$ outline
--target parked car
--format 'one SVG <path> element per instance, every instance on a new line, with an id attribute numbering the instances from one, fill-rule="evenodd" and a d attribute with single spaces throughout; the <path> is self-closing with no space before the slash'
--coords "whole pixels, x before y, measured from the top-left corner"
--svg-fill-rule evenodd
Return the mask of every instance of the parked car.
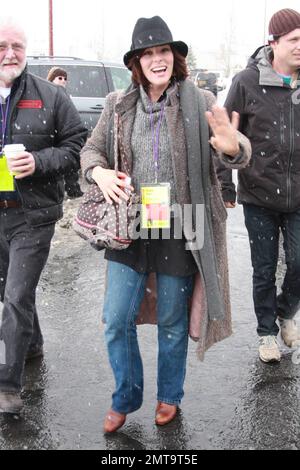
<path id="1" fill-rule="evenodd" d="M 97 123 L 104 106 L 107 94 L 116 90 L 126 89 L 131 84 L 131 74 L 127 68 L 122 65 L 113 63 L 97 61 L 89 61 L 73 57 L 58 57 L 36 56 L 30 56 L 28 59 L 28 70 L 32 73 L 42 78 L 46 79 L 50 68 L 57 66 L 61 67 L 67 71 L 68 75 L 67 85 L 66 89 L 80 114 L 83 123 L 91 133 Z"/>
<path id="2" fill-rule="evenodd" d="M 224 106 L 226 99 L 232 84 L 232 80 L 234 75 L 230 75 L 227 80 L 226 86 L 222 91 L 218 93 L 218 103 L 220 106 Z"/>
<path id="3" fill-rule="evenodd" d="M 216 76 L 217 81 L 217 85 L 218 91 L 221 91 L 225 89 L 227 84 L 227 80 L 225 77 L 224 72 L 220 71 L 211 70 L 210 72 L 215 74 Z"/>
<path id="4" fill-rule="evenodd" d="M 217 77 L 215 73 L 207 71 L 208 70 L 199 69 L 201 70 L 195 70 L 191 71 L 190 75 L 190 79 L 192 79 L 196 86 L 203 89 L 211 91 L 216 97 L 218 92 L 217 81 Z"/>

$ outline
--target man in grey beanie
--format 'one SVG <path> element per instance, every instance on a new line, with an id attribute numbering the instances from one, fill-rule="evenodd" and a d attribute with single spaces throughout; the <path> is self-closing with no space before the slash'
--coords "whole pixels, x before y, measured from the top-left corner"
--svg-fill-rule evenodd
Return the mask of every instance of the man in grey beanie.
<path id="1" fill-rule="evenodd" d="M 246 226 L 249 234 L 253 271 L 253 291 L 254 307 L 258 322 L 259 350 L 260 359 L 264 362 L 280 362 L 281 354 L 277 341 L 280 326 L 282 339 L 288 347 L 298 347 L 300 343 L 300 334 L 294 318 L 300 306 L 300 114 L 299 98 L 300 42 L 300 13 L 291 9 L 283 9 L 274 14 L 269 23 L 269 45 L 259 48 L 250 59 L 247 68 L 235 77 L 227 98 L 225 105 L 229 113 L 236 111 L 241 117 L 239 130 L 251 140 L 253 154 L 249 167 L 239 171 L 238 202 L 243 205 Z M 235 189 L 232 183 L 231 171 L 220 167 L 219 174 L 222 184 L 224 201 L 227 207 L 235 207 Z M 277 293 L 276 284 L 276 276 L 280 230 L 283 236 L 287 268 L 281 293 Z"/>

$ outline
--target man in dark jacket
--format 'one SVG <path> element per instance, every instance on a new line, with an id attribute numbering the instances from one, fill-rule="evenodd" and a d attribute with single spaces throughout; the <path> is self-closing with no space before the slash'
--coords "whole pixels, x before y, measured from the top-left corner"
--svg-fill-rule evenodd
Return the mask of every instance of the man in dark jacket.
<path id="1" fill-rule="evenodd" d="M 79 152 L 87 137 L 87 130 L 82 126 L 80 118 L 70 99 L 62 89 L 27 72 L 26 67 L 26 36 L 19 26 L 7 22 L 0 24 L 0 74 L 1 118 L 0 131 L 1 169 L 6 160 L 3 150 L 7 144 L 23 144 L 26 149 L 8 161 L 8 169 L 15 175 L 14 186 L 7 192 L 3 190 L 3 172 L 0 184 L 0 258 L 0 297 L 3 303 L 2 320 L 0 338 L 2 354 L 0 358 L 0 412 L 19 413 L 23 405 L 20 395 L 25 360 L 42 355 L 43 340 L 35 305 L 36 288 L 43 268 L 47 259 L 56 221 L 62 217 L 62 205 L 64 193 L 63 174 L 79 167 Z"/>
<path id="2" fill-rule="evenodd" d="M 81 190 L 79 183 L 79 170 L 73 171 L 69 173 L 64 175 L 65 183 L 65 190 L 68 197 L 72 198 L 77 198 L 83 196 L 83 192 Z M 67 83 L 68 79 L 68 75 L 66 70 L 60 67 L 55 66 L 50 69 L 47 76 L 48 81 L 64 88 L 66 88 Z"/>
<path id="3" fill-rule="evenodd" d="M 300 68 L 300 13 L 290 9 L 284 9 L 276 13 L 271 19 L 269 27 L 269 46 L 261 48 L 252 56 L 246 69 L 235 77 L 226 101 L 225 106 L 229 112 L 236 111 L 240 114 L 240 129 L 251 141 L 253 153 L 250 165 L 239 172 L 238 202 L 243 204 L 246 226 L 249 234 L 253 269 L 253 296 L 260 340 L 259 352 L 261 360 L 265 362 L 280 361 L 281 355 L 276 338 L 279 331 L 276 321 L 279 320 L 282 338 L 288 347 L 297 347 L 300 343 L 300 335 L 294 317 L 299 309 L 300 295 L 300 106 L 299 72 Z M 287 269 L 280 296 L 276 292 L 276 272 L 278 260 L 278 250 L 280 229 L 283 235 Z M 227 207 L 235 207 L 235 191 L 231 176 L 231 172 L 223 168 L 218 172 L 223 188 L 223 197 Z"/>

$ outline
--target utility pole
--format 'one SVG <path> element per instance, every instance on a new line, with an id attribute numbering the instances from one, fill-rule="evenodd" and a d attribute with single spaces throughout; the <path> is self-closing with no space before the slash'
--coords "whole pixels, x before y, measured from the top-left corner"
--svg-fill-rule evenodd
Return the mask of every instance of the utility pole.
<path id="1" fill-rule="evenodd" d="M 51 56 L 51 58 L 54 54 L 53 39 L 53 0 L 49 0 L 49 56 Z"/>
<path id="2" fill-rule="evenodd" d="M 264 33 L 263 44 L 266 44 L 267 40 L 267 0 L 264 0 Z"/>

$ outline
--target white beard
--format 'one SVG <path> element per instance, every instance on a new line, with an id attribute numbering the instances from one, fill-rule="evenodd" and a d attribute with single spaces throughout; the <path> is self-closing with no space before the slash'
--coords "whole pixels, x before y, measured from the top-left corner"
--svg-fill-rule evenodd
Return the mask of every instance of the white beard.
<path id="1" fill-rule="evenodd" d="M 12 70 L 1 70 L 0 68 L 0 81 L 4 82 L 6 84 L 11 84 L 14 80 L 20 76 L 25 68 L 26 64 L 26 62 L 23 63 L 25 64 L 21 64 Z"/>

